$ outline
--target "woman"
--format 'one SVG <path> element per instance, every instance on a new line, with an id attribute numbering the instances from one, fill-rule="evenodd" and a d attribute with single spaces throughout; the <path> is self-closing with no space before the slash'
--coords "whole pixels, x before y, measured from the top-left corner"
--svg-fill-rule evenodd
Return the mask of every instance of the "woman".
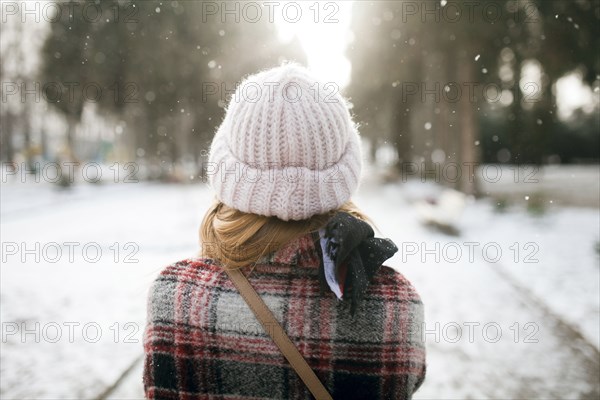
<path id="1" fill-rule="evenodd" d="M 240 268 L 333 399 L 410 399 L 425 378 L 425 345 L 419 332 L 423 319 L 423 304 L 410 282 L 394 269 L 380 265 L 398 250 L 389 239 L 375 238 L 369 220 L 350 200 L 358 185 L 362 168 L 359 136 L 345 100 L 312 77 L 309 71 L 296 64 L 286 64 L 248 77 L 238 87 L 227 108 L 226 115 L 213 140 L 207 170 L 216 199 L 203 220 L 201 230 L 202 256 L 171 264 L 158 276 L 149 294 L 148 321 L 144 338 L 145 357 L 144 384 L 147 399 L 307 399 L 313 396 L 268 335 L 229 278 L 225 268 Z"/>

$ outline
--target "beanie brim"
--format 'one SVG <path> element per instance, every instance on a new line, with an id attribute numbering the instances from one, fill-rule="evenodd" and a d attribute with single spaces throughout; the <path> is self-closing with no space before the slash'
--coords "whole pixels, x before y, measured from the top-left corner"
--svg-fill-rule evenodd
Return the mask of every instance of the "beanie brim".
<path id="1" fill-rule="evenodd" d="M 287 165 L 250 165 L 236 158 L 231 151 L 224 132 L 227 128 L 226 123 L 219 128 L 212 142 L 209 161 L 209 182 L 219 200 L 228 206 L 243 212 L 266 216 L 274 216 L 282 220 L 303 220 L 338 208 L 350 199 L 358 187 L 362 168 L 361 152 L 358 132 L 352 132 L 341 157 L 338 161 L 323 169 L 315 170 L 303 166 Z"/>

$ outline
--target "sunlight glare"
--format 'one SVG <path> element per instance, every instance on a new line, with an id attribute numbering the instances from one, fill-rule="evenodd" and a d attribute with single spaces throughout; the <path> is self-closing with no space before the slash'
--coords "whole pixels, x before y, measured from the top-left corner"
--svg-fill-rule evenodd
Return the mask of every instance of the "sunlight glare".
<path id="1" fill-rule="evenodd" d="M 318 2 L 300 2 L 302 13 L 297 22 L 293 22 L 281 12 L 275 13 L 275 18 L 280 38 L 284 42 L 289 42 L 296 36 L 307 56 L 308 67 L 312 69 L 317 76 L 328 82 L 335 82 L 342 88 L 349 84 L 351 67 L 350 61 L 346 58 L 345 53 L 350 37 L 350 25 L 352 6 L 352 1 L 322 3 Z"/>

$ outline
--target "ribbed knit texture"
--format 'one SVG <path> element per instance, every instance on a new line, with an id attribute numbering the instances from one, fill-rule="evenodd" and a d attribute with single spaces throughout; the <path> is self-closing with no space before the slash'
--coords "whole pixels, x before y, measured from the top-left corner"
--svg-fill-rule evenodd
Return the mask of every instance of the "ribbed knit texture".
<path id="1" fill-rule="evenodd" d="M 248 77 L 238 86 L 227 107 L 226 114 L 212 142 L 209 159 L 214 167 L 208 178 L 219 200 L 231 207 L 249 213 L 268 216 L 275 216 L 283 220 L 300 220 L 335 209 L 350 199 L 359 184 L 362 165 L 360 143 L 358 132 L 348 110 L 347 102 L 337 91 L 334 85 L 321 82 L 312 76 L 307 69 L 296 64 L 286 64 Z"/>

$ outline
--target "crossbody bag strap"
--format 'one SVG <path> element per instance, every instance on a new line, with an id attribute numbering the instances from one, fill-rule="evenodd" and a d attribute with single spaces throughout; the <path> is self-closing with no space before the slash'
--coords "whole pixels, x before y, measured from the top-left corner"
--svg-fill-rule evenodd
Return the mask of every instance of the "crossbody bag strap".
<path id="1" fill-rule="evenodd" d="M 224 268 L 226 272 L 250 308 L 265 330 L 270 336 L 288 361 L 317 400 L 332 400 L 332 397 L 285 332 L 265 303 L 254 289 L 244 274 L 238 269 L 230 269 Z"/>

